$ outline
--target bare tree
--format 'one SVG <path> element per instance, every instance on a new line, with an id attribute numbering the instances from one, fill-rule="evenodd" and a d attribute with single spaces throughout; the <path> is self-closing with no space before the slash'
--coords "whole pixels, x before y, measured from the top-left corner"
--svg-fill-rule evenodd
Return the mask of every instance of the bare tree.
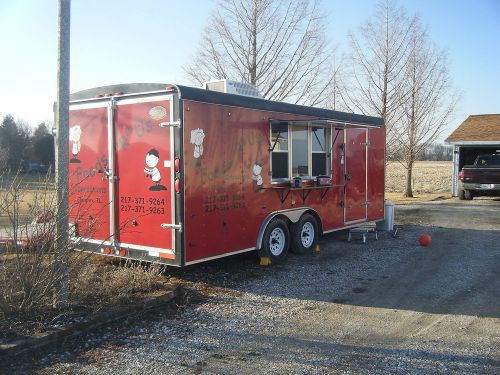
<path id="1" fill-rule="evenodd" d="M 220 0 L 205 30 L 199 49 L 192 62 L 185 70 L 190 80 L 200 85 L 205 81 L 212 79 L 235 79 L 255 85 L 266 99 L 312 105 L 324 105 L 328 97 L 328 91 L 332 89 L 333 75 L 332 59 L 334 51 L 325 37 L 324 17 L 319 8 L 319 0 Z"/>
<path id="2" fill-rule="evenodd" d="M 349 34 L 352 52 L 348 66 L 350 70 L 347 75 L 347 81 L 343 82 L 342 99 L 352 112 L 359 112 L 369 115 L 376 115 L 384 118 L 387 135 L 386 147 L 389 157 L 394 143 L 394 125 L 398 122 L 399 107 L 405 96 L 401 91 L 401 84 L 403 80 L 409 50 L 412 31 L 415 26 L 416 19 L 407 15 L 403 8 L 399 7 L 391 0 L 382 0 L 378 3 L 375 13 L 360 29 L 358 34 Z"/>
<path id="3" fill-rule="evenodd" d="M 417 159 L 436 139 L 442 132 L 449 121 L 458 100 L 459 96 L 451 87 L 447 58 L 445 52 L 439 50 L 431 44 L 427 35 L 418 24 L 413 31 L 410 42 L 411 49 L 407 60 L 401 92 L 406 93 L 405 97 L 400 97 L 400 109 L 401 113 L 400 120 L 395 130 L 396 149 L 401 157 L 401 161 L 407 172 L 405 196 L 413 198 L 412 183 L 412 172 L 414 163 Z"/>

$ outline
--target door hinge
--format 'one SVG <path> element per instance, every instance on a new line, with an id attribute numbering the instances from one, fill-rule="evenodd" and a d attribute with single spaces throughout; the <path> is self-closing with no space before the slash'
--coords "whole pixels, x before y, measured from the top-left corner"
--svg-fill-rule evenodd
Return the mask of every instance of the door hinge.
<path id="1" fill-rule="evenodd" d="M 163 128 L 168 127 L 180 127 L 180 121 L 173 121 L 169 122 L 163 122 L 159 123 L 159 126 Z"/>
<path id="2" fill-rule="evenodd" d="M 177 230 L 181 232 L 182 232 L 182 225 L 180 224 L 173 224 L 163 223 L 159 225 L 162 227 L 160 228 L 167 229 L 172 229 Z"/>
<path id="3" fill-rule="evenodd" d="M 345 207 L 345 203 L 346 202 L 342 201 L 341 200 L 340 205 L 343 209 Z"/>

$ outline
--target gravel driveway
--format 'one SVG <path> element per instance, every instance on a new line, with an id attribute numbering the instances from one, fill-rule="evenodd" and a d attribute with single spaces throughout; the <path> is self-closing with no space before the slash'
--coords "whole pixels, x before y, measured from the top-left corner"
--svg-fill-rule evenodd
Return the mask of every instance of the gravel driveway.
<path id="1" fill-rule="evenodd" d="M 357 239 L 347 244 L 345 231 L 328 235 L 321 240 L 321 253 L 304 256 L 290 256 L 286 264 L 269 267 L 258 267 L 255 254 L 246 254 L 170 272 L 171 276 L 185 281 L 207 296 L 182 308 L 175 317 L 160 314 L 123 322 L 44 353 L 39 353 L 4 369 L 9 373 L 32 371 L 43 374 L 66 373 L 100 374 L 307 374 L 353 373 L 357 374 L 500 373 L 500 201 L 468 202 L 453 201 L 397 207 L 395 216 L 400 228 L 396 239 L 383 232 L 378 241 L 369 238 L 367 245 Z M 417 246 L 420 233 L 431 233 L 434 242 L 427 248 Z"/>

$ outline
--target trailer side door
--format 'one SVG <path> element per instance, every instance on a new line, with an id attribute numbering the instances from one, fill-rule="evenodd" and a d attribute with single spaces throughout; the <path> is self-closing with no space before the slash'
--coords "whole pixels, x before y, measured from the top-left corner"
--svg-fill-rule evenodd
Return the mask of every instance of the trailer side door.
<path id="1" fill-rule="evenodd" d="M 344 208 L 344 224 L 353 224 L 357 222 L 367 221 L 367 202 L 366 198 L 367 170 L 367 129 L 348 129 L 344 131 L 345 139 L 345 185 Z"/>

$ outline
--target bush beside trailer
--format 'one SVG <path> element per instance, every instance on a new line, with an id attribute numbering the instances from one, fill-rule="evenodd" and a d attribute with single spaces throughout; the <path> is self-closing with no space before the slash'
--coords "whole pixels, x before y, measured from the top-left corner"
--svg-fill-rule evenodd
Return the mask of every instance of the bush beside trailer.
<path id="1" fill-rule="evenodd" d="M 289 250 L 300 253 L 312 250 L 321 234 L 384 219 L 385 129 L 382 119 L 176 85 L 154 84 L 129 84 L 100 87 L 71 94 L 70 108 L 69 167 L 70 199 L 70 231 L 80 250 L 96 252 L 106 255 L 183 266 L 247 251 L 258 250 L 260 255 L 276 262 L 283 260 Z"/>

